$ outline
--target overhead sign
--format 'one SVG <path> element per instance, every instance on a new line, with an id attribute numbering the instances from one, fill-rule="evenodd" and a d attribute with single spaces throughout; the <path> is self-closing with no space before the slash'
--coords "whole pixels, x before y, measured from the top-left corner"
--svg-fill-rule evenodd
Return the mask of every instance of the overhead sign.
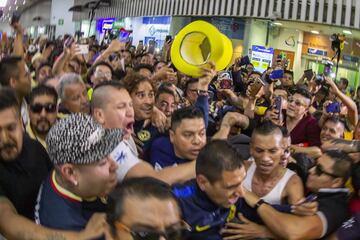
<path id="1" fill-rule="evenodd" d="M 274 49 L 272 48 L 267 48 L 263 46 L 259 46 L 253 45 L 252 48 L 252 55 L 251 62 L 254 66 L 255 70 L 261 72 L 261 73 L 265 71 L 271 65 L 274 53 Z"/>
<path id="2" fill-rule="evenodd" d="M 320 56 L 327 56 L 327 51 L 325 50 L 318 49 L 312 48 L 308 48 L 308 54 Z"/>

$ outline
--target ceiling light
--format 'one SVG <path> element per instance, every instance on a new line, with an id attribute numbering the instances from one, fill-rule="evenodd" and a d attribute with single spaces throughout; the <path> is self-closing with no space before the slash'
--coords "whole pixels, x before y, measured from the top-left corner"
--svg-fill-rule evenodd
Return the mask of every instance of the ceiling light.
<path id="1" fill-rule="evenodd" d="M 279 22 L 274 22 L 273 24 L 278 26 L 282 26 L 283 24 Z"/>
<path id="2" fill-rule="evenodd" d="M 353 33 L 349 30 L 343 30 L 343 33 L 346 34 L 351 35 Z"/>
<path id="3" fill-rule="evenodd" d="M 7 0 L 0 0 L 0 7 L 5 7 L 7 3 Z"/>
<path id="4" fill-rule="evenodd" d="M 319 34 L 319 31 L 313 30 L 310 32 L 314 34 Z"/>

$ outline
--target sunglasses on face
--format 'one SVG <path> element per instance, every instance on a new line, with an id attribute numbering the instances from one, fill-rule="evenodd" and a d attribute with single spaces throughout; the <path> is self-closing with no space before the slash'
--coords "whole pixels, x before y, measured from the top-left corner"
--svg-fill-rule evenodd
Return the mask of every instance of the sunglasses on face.
<path id="1" fill-rule="evenodd" d="M 291 98 L 288 98 L 288 102 L 290 103 L 294 102 L 296 106 L 300 107 L 301 106 L 305 106 L 306 108 L 306 104 L 305 104 L 299 100 Z"/>
<path id="2" fill-rule="evenodd" d="M 37 113 L 41 113 L 44 108 L 47 113 L 54 113 L 56 110 L 56 105 L 54 104 L 49 104 L 45 105 L 39 104 L 34 104 L 36 105 L 31 105 L 30 108 L 32 112 Z"/>
<path id="3" fill-rule="evenodd" d="M 334 178 L 338 178 L 341 177 L 334 174 L 324 171 L 324 170 L 322 166 L 317 164 L 315 167 L 315 173 L 317 176 L 321 176 L 323 174 L 327 175 Z"/>
<path id="4" fill-rule="evenodd" d="M 116 223 L 116 229 L 124 231 L 130 233 L 134 240 L 159 240 L 161 236 L 162 237 L 163 237 L 167 240 L 183 240 L 190 230 L 188 226 L 187 227 L 185 222 L 178 225 L 180 225 L 181 226 L 175 229 L 169 229 L 164 232 L 148 229 L 139 230 L 133 229 L 132 230 L 128 227 L 121 223 Z"/>

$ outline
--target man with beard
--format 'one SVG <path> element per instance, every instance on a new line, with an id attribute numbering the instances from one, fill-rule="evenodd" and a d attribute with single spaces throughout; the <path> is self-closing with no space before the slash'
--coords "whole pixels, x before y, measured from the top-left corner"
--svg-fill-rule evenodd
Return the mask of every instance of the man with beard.
<path id="1" fill-rule="evenodd" d="M 29 100 L 29 113 L 30 121 L 26 128 L 26 132 L 28 133 L 31 138 L 40 142 L 45 149 L 47 148 L 45 141 L 46 136 L 51 127 L 55 123 L 57 116 L 57 106 L 58 96 L 55 89 L 44 85 L 40 85 L 32 90 Z"/>
<path id="2" fill-rule="evenodd" d="M 33 210 L 35 206 L 37 194 L 41 183 L 52 167 L 47 154 L 41 144 L 31 139 L 23 133 L 22 122 L 20 111 L 20 107 L 14 91 L 9 88 L 0 88 L 0 214 L 0 240 L 2 235 L 8 239 L 40 240 L 51 239 L 92 239 L 100 235 L 103 231 L 102 227 L 98 228 L 96 218 L 91 222 L 86 231 L 79 233 L 66 232 L 54 230 L 37 225 L 33 222 L 34 216 Z M 101 222 L 101 218 L 95 217 Z"/>

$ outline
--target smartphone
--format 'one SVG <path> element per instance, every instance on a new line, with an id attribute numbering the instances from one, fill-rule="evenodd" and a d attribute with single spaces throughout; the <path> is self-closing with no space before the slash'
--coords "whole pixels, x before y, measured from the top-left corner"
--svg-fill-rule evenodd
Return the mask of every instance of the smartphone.
<path id="1" fill-rule="evenodd" d="M 78 46 L 80 50 L 80 53 L 78 54 L 84 55 L 88 54 L 89 50 L 89 45 L 87 44 L 79 44 Z"/>
<path id="2" fill-rule="evenodd" d="M 282 118 L 281 117 L 282 111 L 282 97 L 280 96 L 276 96 L 274 102 L 274 107 L 276 111 L 277 109 L 278 113 L 278 119 Z"/>
<path id="3" fill-rule="evenodd" d="M 326 111 L 329 113 L 340 113 L 341 109 L 340 108 L 340 103 L 338 102 L 334 102 L 330 104 L 326 107 Z"/>
<path id="4" fill-rule="evenodd" d="M 152 54 L 154 54 L 155 50 L 155 41 L 153 40 L 149 40 L 148 47 L 148 52 Z"/>
<path id="5" fill-rule="evenodd" d="M 311 80 L 313 76 L 314 73 L 313 73 L 312 69 L 308 69 L 304 71 L 304 76 L 309 80 Z"/>
<path id="6" fill-rule="evenodd" d="M 125 30 L 122 30 L 119 32 L 118 39 L 120 42 L 127 42 L 129 38 L 130 34 L 131 33 Z"/>
<path id="7" fill-rule="evenodd" d="M 270 75 L 270 80 L 273 80 L 283 78 L 284 72 L 284 70 L 282 69 L 276 69 L 275 71 L 274 69 Z"/>
<path id="8" fill-rule="evenodd" d="M 328 77 L 329 76 L 333 73 L 332 72 L 333 63 L 329 61 L 328 60 L 325 64 L 324 68 L 324 72 L 323 74 Z"/>
<path id="9" fill-rule="evenodd" d="M 233 84 L 232 73 L 229 71 L 220 71 L 219 74 L 218 80 L 220 89 L 231 89 L 233 88 Z"/>
<path id="10" fill-rule="evenodd" d="M 20 12 L 16 11 L 14 11 L 12 15 L 11 21 L 10 24 L 13 25 L 15 23 L 19 22 L 21 16 Z"/>
<path id="11" fill-rule="evenodd" d="M 313 194 L 309 194 L 311 195 L 308 195 L 305 199 L 304 203 L 312 202 L 317 200 L 317 195 Z"/>
<path id="12" fill-rule="evenodd" d="M 250 95 L 251 97 L 255 97 L 258 92 L 260 91 L 261 87 L 265 86 L 265 84 L 262 80 L 261 78 L 256 78 L 254 82 L 250 86 Z"/>
<path id="13" fill-rule="evenodd" d="M 172 36 L 171 35 L 167 35 L 165 39 L 165 42 L 168 42 L 172 40 Z"/>

